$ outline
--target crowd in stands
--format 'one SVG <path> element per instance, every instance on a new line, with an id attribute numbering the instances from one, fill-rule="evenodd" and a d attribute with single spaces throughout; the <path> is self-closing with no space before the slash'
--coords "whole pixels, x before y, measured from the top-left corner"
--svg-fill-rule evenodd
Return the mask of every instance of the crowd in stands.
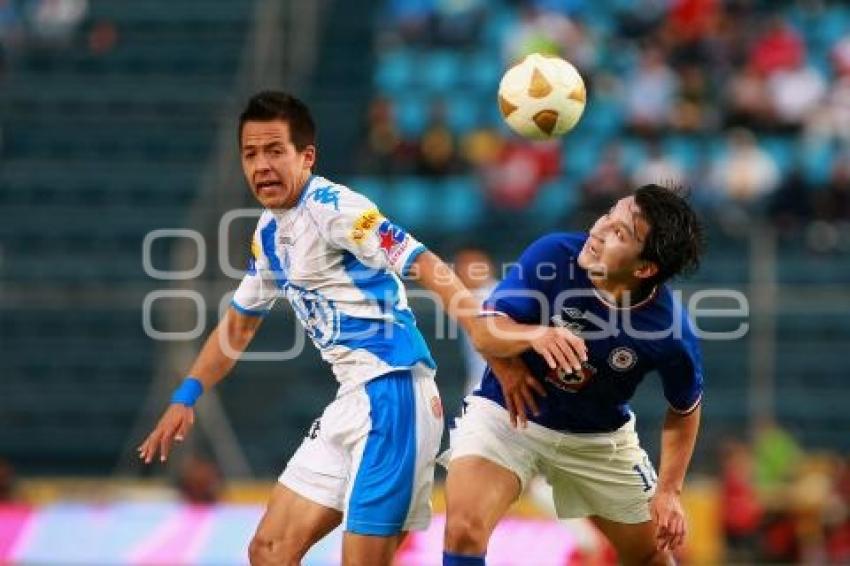
<path id="1" fill-rule="evenodd" d="M 374 99 L 366 117 L 365 138 L 358 162 L 359 173 L 378 176 L 425 176 L 433 178 L 473 173 L 493 210 L 524 210 L 530 205 L 541 185 L 554 180 L 581 194 L 580 210 L 589 212 L 639 183 L 652 181 L 689 187 L 696 202 L 733 232 L 755 214 L 768 216 L 783 231 L 794 231 L 816 220 L 821 228 L 845 229 L 850 216 L 850 5 L 822 0 L 760 2 L 753 0 L 646 0 L 603 3 L 580 0 L 520 0 L 493 2 L 478 0 L 388 0 L 379 28 Z M 494 95 L 502 70 L 533 50 L 563 55 L 580 69 L 588 85 L 588 108 L 578 128 L 561 141 L 531 144 L 510 134 L 500 122 Z"/>
<path id="2" fill-rule="evenodd" d="M 723 531 L 726 544 L 726 561 L 730 563 L 773 563 L 846 564 L 850 559 L 850 460 L 839 455 L 826 453 L 805 453 L 792 436 L 775 423 L 764 423 L 759 429 L 752 444 L 730 441 L 722 448 L 720 486 Z"/>

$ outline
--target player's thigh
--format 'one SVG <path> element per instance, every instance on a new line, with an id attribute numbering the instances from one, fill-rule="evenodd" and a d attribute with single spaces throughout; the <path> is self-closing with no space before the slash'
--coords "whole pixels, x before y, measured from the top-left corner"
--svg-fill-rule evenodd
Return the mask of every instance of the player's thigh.
<path id="1" fill-rule="evenodd" d="M 452 459 L 449 465 L 446 483 L 446 541 L 448 546 L 455 546 L 459 539 L 487 540 L 498 522 L 509 508 L 520 496 L 522 489 L 520 478 L 512 471 L 483 457 L 470 455 Z"/>
<path id="2" fill-rule="evenodd" d="M 252 564 L 259 565 L 277 563 L 297 563 L 316 542 L 325 536 L 341 523 L 342 513 L 338 510 L 323 506 L 300 495 L 283 485 L 277 484 L 274 489 L 264 514 L 258 526 L 250 547 L 250 556 Z"/>
<path id="3" fill-rule="evenodd" d="M 591 521 L 611 542 L 617 551 L 620 562 L 626 566 L 650 565 L 655 566 L 675 564 L 669 552 L 658 550 L 656 544 L 656 530 L 653 521 L 630 524 L 617 522 L 597 516 L 591 516 Z"/>
<path id="4" fill-rule="evenodd" d="M 389 566 L 393 560 L 394 553 L 407 536 L 407 532 L 403 532 L 397 535 L 382 536 L 363 535 L 345 531 L 343 538 L 342 560 L 343 566 Z"/>

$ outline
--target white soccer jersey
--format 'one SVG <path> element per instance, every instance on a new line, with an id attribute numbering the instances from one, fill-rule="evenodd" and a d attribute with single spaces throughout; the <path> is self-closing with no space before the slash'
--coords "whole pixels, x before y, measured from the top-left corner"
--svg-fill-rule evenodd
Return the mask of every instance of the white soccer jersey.
<path id="1" fill-rule="evenodd" d="M 260 219 L 251 246 L 253 259 L 233 298 L 233 307 L 243 314 L 265 316 L 279 296 L 285 295 L 300 321 L 325 360 L 331 364 L 342 394 L 354 386 L 394 370 L 424 366 L 433 369 L 435 364 L 408 305 L 404 287 L 398 276 L 406 274 L 415 258 L 426 249 L 421 243 L 384 217 L 370 200 L 346 187 L 312 175 L 295 207 L 281 211 L 265 210 Z"/>

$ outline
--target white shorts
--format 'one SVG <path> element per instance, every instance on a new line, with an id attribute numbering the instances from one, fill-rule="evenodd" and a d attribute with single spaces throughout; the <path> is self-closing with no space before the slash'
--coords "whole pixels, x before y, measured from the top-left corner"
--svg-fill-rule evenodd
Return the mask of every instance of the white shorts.
<path id="1" fill-rule="evenodd" d="M 443 425 L 442 405 L 432 372 L 416 368 L 387 374 L 360 385 L 334 400 L 317 420 L 279 478 L 279 482 L 300 495 L 324 506 L 343 511 L 345 530 L 362 535 L 391 536 L 404 531 L 428 528 L 431 516 L 430 498 L 434 479 L 434 464 L 441 440 Z"/>
<path id="2" fill-rule="evenodd" d="M 511 426 L 508 413 L 503 407 L 488 399 L 474 395 L 466 398 L 466 409 L 451 432 L 450 460 L 472 455 L 483 457 L 515 473 L 524 489 L 535 474 L 542 474 L 552 487 L 555 507 L 558 517 L 562 519 L 595 516 L 622 523 L 633 524 L 650 520 L 649 502 L 655 491 L 657 476 L 648 456 L 640 446 L 634 427 L 634 418 L 614 432 L 585 434 L 563 433 L 529 422 L 527 429 L 516 429 Z"/>

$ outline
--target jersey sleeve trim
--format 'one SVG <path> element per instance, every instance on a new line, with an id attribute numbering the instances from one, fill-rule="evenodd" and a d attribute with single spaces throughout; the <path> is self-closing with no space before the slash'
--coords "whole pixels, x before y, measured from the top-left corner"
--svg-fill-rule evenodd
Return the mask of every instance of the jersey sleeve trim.
<path id="1" fill-rule="evenodd" d="M 402 268 L 401 274 L 404 278 L 408 275 L 414 261 L 418 257 L 427 250 L 426 246 L 422 244 L 418 244 L 420 245 L 412 250 L 409 254 Z"/>
<path id="2" fill-rule="evenodd" d="M 680 409 L 668 404 L 670 410 L 680 415 L 685 416 L 690 414 L 696 410 L 700 406 L 702 402 L 702 392 L 697 398 L 695 402 L 688 408 L 684 410 Z"/>
<path id="3" fill-rule="evenodd" d="M 478 315 L 480 317 L 485 317 L 496 316 L 501 317 L 512 318 L 511 316 L 504 312 L 493 309 L 487 308 L 482 308 Z"/>
<path id="4" fill-rule="evenodd" d="M 237 312 L 243 315 L 250 316 L 259 317 L 263 317 L 267 315 L 270 311 L 270 309 L 266 310 L 259 310 L 249 309 L 238 304 L 235 300 L 231 300 L 230 304 Z"/>

